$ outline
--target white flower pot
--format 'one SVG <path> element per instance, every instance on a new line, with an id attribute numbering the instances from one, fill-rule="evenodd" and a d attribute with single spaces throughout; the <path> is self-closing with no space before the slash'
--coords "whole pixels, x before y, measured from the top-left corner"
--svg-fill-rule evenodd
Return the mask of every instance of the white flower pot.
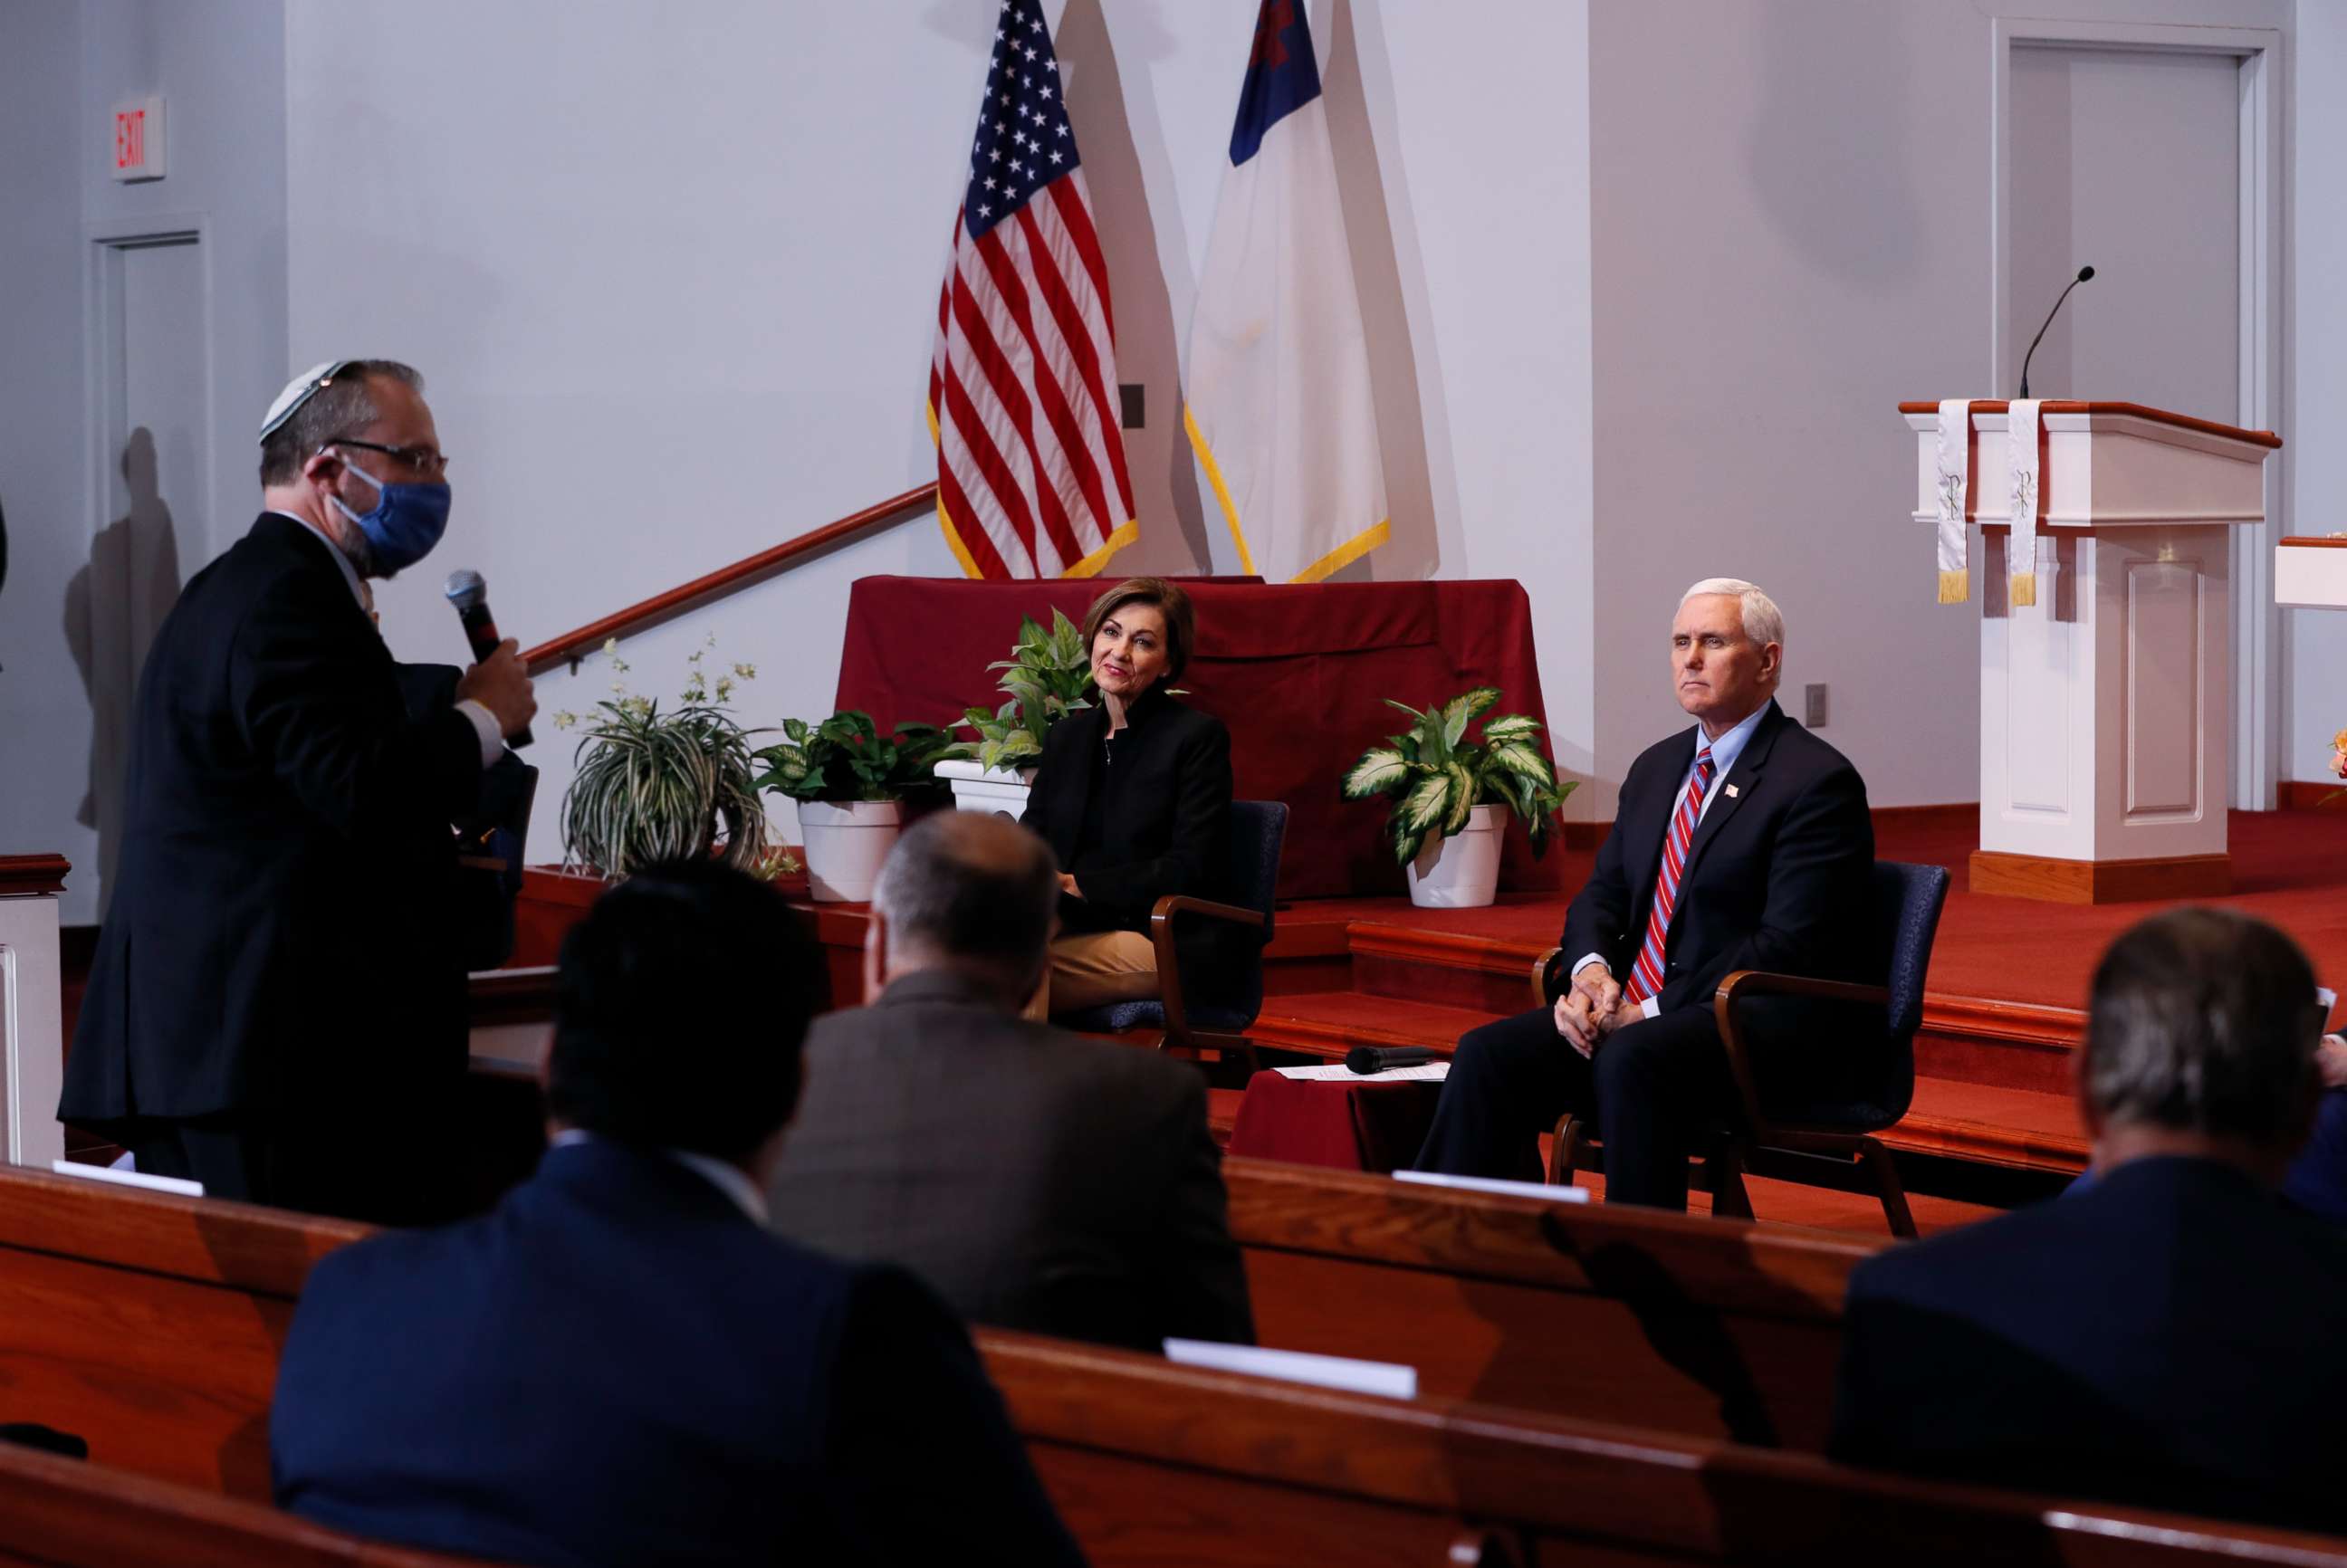
<path id="1" fill-rule="evenodd" d="M 804 854 L 812 897 L 819 901 L 868 901 L 881 867 L 901 832 L 901 808 L 898 802 L 840 803 L 798 802 Z"/>
<path id="2" fill-rule="evenodd" d="M 987 768 L 975 759 L 952 759 L 935 764 L 935 775 L 950 783 L 956 810 L 1006 815 L 1015 822 L 1024 815 L 1037 769 L 1030 767 L 1011 770 Z"/>
<path id="3" fill-rule="evenodd" d="M 1423 907 L 1472 907 L 1487 906 L 1494 901 L 1502 840 L 1504 805 L 1484 804 L 1472 807 L 1467 827 L 1449 838 L 1429 838 L 1405 870 L 1412 904 Z"/>

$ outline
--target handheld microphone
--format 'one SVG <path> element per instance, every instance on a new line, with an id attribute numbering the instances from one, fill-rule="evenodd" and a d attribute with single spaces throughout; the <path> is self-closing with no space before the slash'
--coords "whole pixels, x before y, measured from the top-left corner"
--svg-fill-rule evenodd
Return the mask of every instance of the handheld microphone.
<path id="1" fill-rule="evenodd" d="M 485 661 L 496 651 L 502 640 L 486 601 L 486 581 L 478 571 L 462 568 L 447 576 L 444 592 L 457 612 L 476 662 Z M 516 749 L 532 744 L 533 736 L 527 727 L 509 737 L 507 743 Z"/>
<path id="2" fill-rule="evenodd" d="M 2029 396 L 2028 374 L 2029 364 L 2035 349 L 2072 290 L 2078 284 L 2090 280 L 2096 275 L 2096 269 L 2090 265 L 2081 267 L 2075 278 L 2062 292 L 2026 352 L 2021 374 L 2018 397 L 2025 399 Z"/>
<path id="3" fill-rule="evenodd" d="M 1351 1050 L 1344 1060 L 1347 1067 L 1352 1073 L 1367 1075 L 1389 1070 L 1419 1065 L 1436 1060 L 1437 1054 L 1432 1049 L 1421 1046 L 1381 1047 L 1360 1046 Z"/>

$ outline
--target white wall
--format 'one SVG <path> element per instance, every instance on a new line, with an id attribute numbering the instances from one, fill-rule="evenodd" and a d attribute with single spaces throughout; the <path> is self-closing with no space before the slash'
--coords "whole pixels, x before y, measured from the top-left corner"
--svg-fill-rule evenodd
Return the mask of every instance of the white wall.
<path id="1" fill-rule="evenodd" d="M 118 836 L 119 776 L 135 664 L 149 629 L 115 601 L 168 603 L 179 582 L 248 526 L 256 503 L 251 470 L 256 415 L 285 376 L 282 0 L 32 0 L 0 12 L 0 311 L 9 373 L 0 384 L 0 503 L 9 510 L 12 579 L 0 598 L 0 733 L 36 736 L 36 743 L 8 747 L 8 777 L 0 795 L 0 852 L 62 848 L 77 865 L 60 911 L 68 925 L 96 920 Z M 173 537 L 124 548 L 119 455 L 97 452 L 88 404 L 91 232 L 201 222 L 210 343 L 208 405 L 194 422 L 210 435 L 174 468 L 160 515 Z M 109 179 L 112 106 L 156 91 L 167 98 L 168 175 L 162 181 L 122 185 Z"/>
<path id="2" fill-rule="evenodd" d="M 1665 628 L 1680 590 L 1701 575 L 1743 575 L 1770 589 L 1788 617 L 1787 694 L 1797 716 L 1802 684 L 1830 687 L 1829 738 L 1859 764 L 1876 805 L 1973 801 L 1978 791 L 1978 607 L 1933 604 L 1928 541 L 1909 520 L 1913 455 L 1896 402 L 1988 388 L 1991 18 L 2001 14 L 2287 27 L 2290 0 L 2093 0 L 1960 5 L 1942 0 L 1681 0 L 1661 5 L 1597 0 L 1590 26 L 1597 548 L 1597 770 L 1611 780 L 1678 718 L 1665 679 Z"/>
<path id="3" fill-rule="evenodd" d="M 386 633 L 404 656 L 456 658 L 459 644 L 436 586 L 449 566 L 478 566 L 506 630 L 531 642 L 920 483 L 934 472 L 922 407 L 936 295 L 995 6 L 985 0 L 909 7 L 778 8 L 744 0 L 662 9 L 542 0 L 363 6 L 295 0 L 289 23 L 292 362 L 380 352 L 423 368 L 457 487 L 457 514 L 440 556 L 381 595 Z M 1377 370 L 1399 540 L 1361 575 L 1520 576 L 1534 586 L 1547 695 L 1568 767 L 1589 760 L 1585 21 L 1580 5 L 1514 4 L 1486 23 L 1508 49 L 1458 49 L 1455 17 L 1435 5 L 1323 0 L 1312 6 L 1366 309 L 1379 330 Z M 1129 437 L 1143 535 L 1114 569 L 1232 569 L 1230 541 L 1206 528 L 1178 416 L 1178 363 L 1252 32 L 1255 0 L 1054 0 L 1055 36 L 1112 280 L 1122 380 L 1144 384 L 1149 423 Z M 848 582 L 869 572 L 953 573 L 932 523 L 898 528 L 631 644 L 632 690 L 669 694 L 705 631 L 761 675 L 739 706 L 757 722 L 829 711 Z M 545 723 L 534 854 L 552 854 L 569 750 Z M 598 660 L 539 683 L 542 707 L 584 712 L 611 680 Z"/>
<path id="4" fill-rule="evenodd" d="M 91 707 L 67 637 L 66 603 L 75 573 L 87 563 L 90 539 L 82 449 L 80 241 L 78 16 L 71 5 L 53 5 L 0 8 L 0 499 L 8 536 L 7 576 L 0 593 L 0 855 L 60 851 L 76 865 L 60 913 L 68 923 L 94 918 L 97 839 L 83 817 L 92 732 Z"/>
<path id="5" fill-rule="evenodd" d="M 2347 451 L 2337 436 L 2347 425 L 2347 295 L 2337 281 L 2347 272 L 2347 165 L 2339 155 L 2347 146 L 2347 7 L 2326 0 L 2307 0 L 2297 17 L 2294 97 L 2299 149 L 2291 193 L 2297 327 L 2291 404 L 2294 534 L 2347 532 Z M 2284 610 L 2286 661 L 2284 672 L 2283 777 L 2328 779 L 2333 734 L 2347 724 L 2347 610 Z"/>

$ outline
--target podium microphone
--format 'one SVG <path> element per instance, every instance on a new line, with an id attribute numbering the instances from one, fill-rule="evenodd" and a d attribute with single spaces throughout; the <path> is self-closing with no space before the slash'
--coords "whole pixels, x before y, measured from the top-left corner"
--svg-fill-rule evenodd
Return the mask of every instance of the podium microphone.
<path id="1" fill-rule="evenodd" d="M 445 585 L 445 595 L 456 609 L 476 662 L 485 661 L 496 651 L 502 640 L 486 601 L 486 582 L 480 573 L 471 569 L 461 569 L 449 574 Z M 518 749 L 532 743 L 531 732 L 526 727 L 508 738 L 507 744 Z"/>
<path id="2" fill-rule="evenodd" d="M 1437 1053 L 1430 1048 L 1415 1046 L 1384 1047 L 1359 1046 L 1348 1050 L 1345 1064 L 1350 1072 L 1365 1075 L 1427 1063 L 1435 1060 Z"/>
<path id="3" fill-rule="evenodd" d="M 2090 280 L 2096 275 L 2096 269 L 2090 265 L 2081 267 L 2075 278 L 2063 291 L 2029 346 L 2024 357 L 2017 396 L 2024 399 L 2029 398 L 2028 370 L 2031 357 L 2072 290 L 2078 284 Z"/>

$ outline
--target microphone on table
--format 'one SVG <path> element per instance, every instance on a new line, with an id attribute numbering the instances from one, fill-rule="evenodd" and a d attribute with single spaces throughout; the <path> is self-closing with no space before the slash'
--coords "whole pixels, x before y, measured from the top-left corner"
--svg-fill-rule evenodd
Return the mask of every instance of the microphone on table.
<path id="1" fill-rule="evenodd" d="M 2063 290 L 2025 354 L 2017 396 L 2024 399 L 2029 396 L 2028 370 L 2031 357 L 2071 291 L 2080 283 L 2091 280 L 2096 274 L 2096 270 L 2092 265 L 2082 266 L 2071 282 Z"/>
<path id="2" fill-rule="evenodd" d="M 1345 1060 L 1345 1065 L 1353 1073 L 1366 1075 L 1390 1070 L 1419 1065 L 1436 1060 L 1438 1053 L 1430 1048 L 1420 1046 L 1387 1047 L 1360 1046 L 1350 1050 Z"/>
<path id="3" fill-rule="evenodd" d="M 486 601 L 486 583 L 479 571 L 462 568 L 447 576 L 444 593 L 457 612 L 476 662 L 485 661 L 496 651 L 502 640 Z M 507 743 L 516 749 L 532 744 L 533 736 L 527 727 L 509 737 Z"/>

